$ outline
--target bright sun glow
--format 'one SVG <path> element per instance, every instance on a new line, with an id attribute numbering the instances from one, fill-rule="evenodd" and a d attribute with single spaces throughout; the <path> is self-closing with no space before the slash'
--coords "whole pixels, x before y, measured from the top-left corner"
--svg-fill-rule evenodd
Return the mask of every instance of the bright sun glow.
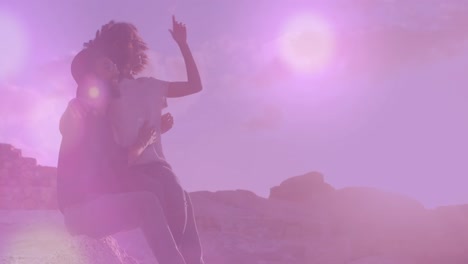
<path id="1" fill-rule="evenodd" d="M 97 88 L 99 87 L 94 86 L 92 87 L 90 87 L 88 91 L 88 94 L 91 99 L 97 99 L 99 97 L 100 93 L 99 89 Z"/>
<path id="2" fill-rule="evenodd" d="M 310 73 L 323 69 L 330 60 L 334 48 L 334 44 L 332 32 L 326 22 L 317 17 L 307 14 L 293 17 L 290 21 L 287 22 L 279 39 L 279 44 L 281 55 L 285 62 L 289 64 L 293 69 L 299 72 Z"/>
<path id="3" fill-rule="evenodd" d="M 70 245 L 69 236 L 64 231 L 49 225 L 39 224 L 35 224 L 22 230 L 12 236 L 10 241 L 7 244 L 6 252 L 1 253 L 3 254 L 16 257 L 21 257 L 25 259 L 45 259 L 50 258 L 56 255 L 60 256 L 61 263 L 84 263 L 85 260 L 78 250 L 74 250 Z"/>
<path id="4" fill-rule="evenodd" d="M 11 75 L 16 73 L 21 67 L 24 63 L 26 56 L 27 48 L 26 50 L 27 43 L 25 33 L 21 26 L 15 18 L 5 13 L 0 10 L 0 49 L 2 52 L 2 57 L 0 60 L 0 80 L 1 80 Z"/>
<path id="5" fill-rule="evenodd" d="M 31 103 L 28 115 L 24 126 L 28 128 L 29 133 L 27 135 L 28 140 L 35 146 L 39 146 L 40 151 L 48 154 L 51 150 L 55 150 L 60 144 L 61 137 L 57 136 L 58 123 L 64 110 L 66 107 L 66 102 L 64 102 L 62 98 L 55 96 L 49 95 L 43 97 L 39 96 Z"/>

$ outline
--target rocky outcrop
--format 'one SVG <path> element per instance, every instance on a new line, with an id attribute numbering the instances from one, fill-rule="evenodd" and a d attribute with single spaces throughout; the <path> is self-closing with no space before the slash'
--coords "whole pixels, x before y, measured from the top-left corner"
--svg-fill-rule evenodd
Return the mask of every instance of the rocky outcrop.
<path id="1" fill-rule="evenodd" d="M 371 206 L 363 204 L 361 209 L 354 203 L 351 208 L 335 207 L 342 214 L 333 214 L 334 210 L 319 211 L 311 212 L 302 208 L 306 205 L 261 198 L 247 191 L 194 192 L 192 198 L 207 264 L 217 263 L 230 264 L 238 263 L 291 264 L 321 263 L 368 264 L 378 263 L 401 264 L 426 263 L 430 264 L 449 263 L 468 263 L 466 227 L 462 223 L 465 219 L 463 206 L 444 208 L 435 210 L 419 209 L 411 201 L 401 197 L 398 203 L 404 210 L 400 211 L 394 208 L 385 214 L 386 207 L 378 208 L 378 204 L 387 206 L 385 200 L 375 201 L 393 195 L 383 192 L 364 190 L 357 188 L 351 191 L 351 198 L 359 200 L 365 198 L 372 199 Z M 115 236 L 120 246 L 112 239 L 97 241 L 80 237 L 63 237 L 44 227 L 43 222 L 51 226 L 62 226 L 61 214 L 56 211 L 18 211 L 0 211 L 0 259 L 4 258 L 4 263 L 100 263 L 98 262 L 77 262 L 83 259 L 110 259 L 108 263 L 132 263 L 128 255 L 134 257 L 140 264 L 155 263 L 139 231 L 124 232 Z M 14 247 L 21 247 L 21 250 L 2 250 L 1 245 L 5 245 L 5 240 Z M 405 208 L 412 208 L 416 211 L 411 214 L 396 214 L 405 212 Z M 350 198 L 347 193 L 345 197 L 338 195 L 334 199 Z M 396 221 L 392 214 L 400 215 L 401 220 Z M 379 209 L 375 213 L 367 212 L 368 209 Z M 29 260 L 41 260 L 46 262 L 35 262 Z M 22 234 L 16 238 L 13 234 L 18 233 Z M 6 229 L 15 230 L 9 234 Z M 43 255 L 34 255 L 35 251 Z M 30 250 L 34 253 L 26 253 Z"/>
<path id="2" fill-rule="evenodd" d="M 307 174 L 290 178 L 284 181 L 278 186 L 272 187 L 270 190 L 270 199 L 297 202 L 317 203 L 321 201 L 319 200 L 327 199 L 327 195 L 333 194 L 334 188 L 324 181 L 323 175 L 317 172 L 312 172 Z"/>
<path id="3" fill-rule="evenodd" d="M 137 260 L 125 253 L 117 243 L 115 239 L 111 237 L 104 238 L 99 240 L 92 239 L 85 237 L 75 237 L 77 238 L 68 237 L 67 239 L 53 242 L 54 243 L 60 242 L 59 247 L 51 249 L 48 244 L 35 244 L 31 250 L 36 251 L 41 250 L 41 245 L 45 247 L 43 255 L 23 256 L 8 256 L 0 257 L 0 264 L 65 264 L 63 263 L 72 264 L 140 264 Z"/>
<path id="4" fill-rule="evenodd" d="M 115 239 L 111 237 L 104 238 L 98 240 L 89 238 L 85 236 L 71 236 L 66 232 L 61 214 L 57 211 L 53 210 L 0 210 L 0 264 L 109 264 L 139 264 L 136 260 L 128 255 L 119 245 Z"/>
<path id="5" fill-rule="evenodd" d="M 399 257 L 383 256 L 374 256 L 370 257 L 367 257 L 353 261 L 352 261 L 346 264 L 416 264 L 414 261 Z"/>
<path id="6" fill-rule="evenodd" d="M 52 167 L 39 166 L 34 158 L 23 157 L 20 150 L 8 144 L 0 144 L 0 209 L 53 209 L 57 208 L 56 197 L 56 169 Z"/>
<path id="7" fill-rule="evenodd" d="M 300 264 L 311 263 L 334 264 L 369 264 L 378 263 L 413 264 L 468 263 L 468 205 L 440 207 L 434 210 L 425 209 L 420 203 L 406 196 L 367 187 L 350 187 L 336 190 L 326 182 L 321 174 L 315 172 L 286 179 L 278 186 L 271 188 L 270 198 L 263 198 L 250 191 L 242 190 L 209 192 L 205 191 L 191 193 L 194 208 L 207 264 L 221 263 L 226 264 L 242 263 L 251 264 Z M 9 237 L 6 229 L 29 233 L 24 230 L 43 222 L 56 226 L 63 224 L 59 211 L 7 210 L 0 212 L 0 258 L 6 263 L 88 263 L 132 263 L 113 239 L 98 241 L 81 238 L 40 238 L 34 233 L 22 237 L 19 242 L 4 239 Z M 38 166 L 31 159 L 23 158 L 20 151 L 10 146 L 0 145 L 1 185 L 4 189 L 0 195 L 12 203 L 2 202 L 4 208 L 53 208 L 51 201 L 54 197 L 55 187 L 51 182 L 55 181 L 55 169 Z M 122 247 L 141 264 L 155 263 L 141 235 L 131 231 L 114 236 Z M 47 256 L 32 256 L 10 249 L 6 250 L 2 245 L 36 248 L 35 252 L 50 252 Z M 105 259 L 110 262 L 83 262 L 74 255 L 77 252 L 86 259 Z M 27 197 L 41 197 L 40 203 L 26 205 Z M 33 188 L 44 188 L 39 196 Z M 23 219 L 31 219 L 28 223 L 23 223 Z"/>

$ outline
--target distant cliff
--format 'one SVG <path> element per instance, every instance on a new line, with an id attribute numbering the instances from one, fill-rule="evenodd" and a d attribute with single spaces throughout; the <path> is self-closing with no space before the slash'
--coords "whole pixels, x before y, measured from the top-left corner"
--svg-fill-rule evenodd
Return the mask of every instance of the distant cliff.
<path id="1" fill-rule="evenodd" d="M 0 209 L 53 209 L 57 208 L 56 197 L 56 168 L 37 165 L 36 159 L 22 156 L 22 151 L 9 144 L 4 144 L 0 143 Z"/>

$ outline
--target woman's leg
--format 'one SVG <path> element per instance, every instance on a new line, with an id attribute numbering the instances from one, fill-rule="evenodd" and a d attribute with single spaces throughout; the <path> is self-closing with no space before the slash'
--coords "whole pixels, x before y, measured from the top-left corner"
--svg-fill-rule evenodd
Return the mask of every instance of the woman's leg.
<path id="1" fill-rule="evenodd" d="M 142 165 L 133 167 L 131 173 L 131 177 L 127 179 L 128 183 L 125 191 L 147 191 L 152 193 L 158 197 L 160 201 L 169 226 L 175 241 L 179 244 L 185 229 L 187 218 L 187 207 L 184 192 L 176 176 L 169 167 L 165 167 L 158 163 Z"/>
<path id="2" fill-rule="evenodd" d="M 188 192 L 184 192 L 185 194 L 185 198 L 187 202 L 187 222 L 185 230 L 180 244 L 179 243 L 179 248 L 187 264 L 204 264 L 202 249 L 198 231 L 195 218 L 191 199 Z"/>
<path id="3" fill-rule="evenodd" d="M 179 251 L 177 246 L 171 233 L 163 211 L 158 199 L 155 195 L 149 192 L 127 192 L 129 193 L 109 194 L 103 195 L 95 199 L 71 208 L 67 208 L 64 213 L 66 225 L 75 230 L 93 237 L 100 237 L 110 235 L 122 231 L 129 230 L 140 227 L 146 239 L 156 258 L 160 264 L 185 264 L 183 257 Z"/>

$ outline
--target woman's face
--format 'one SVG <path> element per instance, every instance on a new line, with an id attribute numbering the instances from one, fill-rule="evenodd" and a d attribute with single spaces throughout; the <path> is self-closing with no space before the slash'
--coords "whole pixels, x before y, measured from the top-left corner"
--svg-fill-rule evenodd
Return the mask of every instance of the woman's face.
<path id="1" fill-rule="evenodd" d="M 133 32 L 130 32 L 127 37 L 124 38 L 125 40 L 118 44 L 120 48 L 120 53 L 124 58 L 125 63 L 122 69 L 121 68 L 121 73 L 126 76 L 127 75 L 131 75 L 133 67 L 133 66 L 139 62 L 138 57 L 137 50 L 135 46 L 135 36 Z"/>
<path id="2" fill-rule="evenodd" d="M 112 83 L 117 81 L 119 77 L 119 71 L 114 62 L 112 62 L 109 58 L 105 57 L 100 57 L 96 62 L 95 69 L 96 77 L 104 81 Z"/>
<path id="3" fill-rule="evenodd" d="M 111 54 L 111 58 L 113 58 L 118 66 L 121 76 L 128 77 L 132 76 L 135 69 L 138 68 L 141 63 L 141 55 L 144 51 L 141 47 L 141 41 L 136 30 L 132 26 L 128 25 L 122 25 L 118 31 L 118 37 L 115 38 L 115 41 L 110 49 Z"/>

